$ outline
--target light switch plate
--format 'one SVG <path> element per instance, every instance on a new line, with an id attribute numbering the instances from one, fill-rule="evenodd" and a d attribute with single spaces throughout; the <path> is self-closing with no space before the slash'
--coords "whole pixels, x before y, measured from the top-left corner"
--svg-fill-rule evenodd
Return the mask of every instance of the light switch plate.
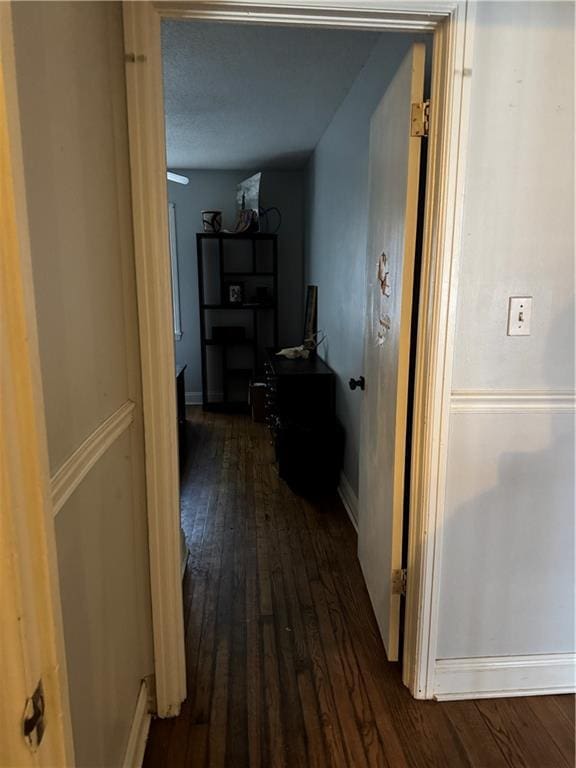
<path id="1" fill-rule="evenodd" d="M 528 336 L 531 332 L 531 327 L 532 297 L 510 297 L 509 301 L 508 322 L 508 328 L 507 332 L 509 336 Z"/>

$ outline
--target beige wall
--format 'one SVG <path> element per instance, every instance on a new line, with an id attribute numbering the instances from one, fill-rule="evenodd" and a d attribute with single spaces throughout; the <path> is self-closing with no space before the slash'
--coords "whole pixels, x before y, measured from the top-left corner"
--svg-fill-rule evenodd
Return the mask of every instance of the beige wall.
<path id="1" fill-rule="evenodd" d="M 77 765 L 86 766 L 121 765 L 141 679 L 153 671 L 146 529 L 143 442 L 129 180 L 121 7 L 119 3 L 14 3 L 14 21 L 23 146 L 50 463 L 52 475 L 102 423 L 128 400 L 136 402 L 135 420 L 98 461 L 56 516 L 56 535 Z"/>

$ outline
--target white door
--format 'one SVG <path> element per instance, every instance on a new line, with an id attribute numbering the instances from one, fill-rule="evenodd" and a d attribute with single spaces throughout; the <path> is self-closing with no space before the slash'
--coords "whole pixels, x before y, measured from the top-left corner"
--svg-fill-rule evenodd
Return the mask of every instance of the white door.
<path id="1" fill-rule="evenodd" d="M 48 482 L 49 470 L 42 393 L 26 204 L 12 18 L 13 4 L 0 2 L 0 409 L 0 766 L 35 768 L 74 765 L 74 760 L 55 548 L 53 511 Z"/>
<path id="2" fill-rule="evenodd" d="M 415 44 L 406 56 L 372 117 L 370 140 L 370 199 L 367 262 L 367 315 L 364 345 L 364 374 L 366 385 L 363 401 L 360 462 L 359 558 L 389 661 L 397 660 L 399 648 L 400 596 L 393 593 L 393 572 L 402 567 L 402 541 L 407 408 L 412 300 L 416 238 L 421 138 L 411 137 L 411 104 L 423 101 L 425 44 Z"/>

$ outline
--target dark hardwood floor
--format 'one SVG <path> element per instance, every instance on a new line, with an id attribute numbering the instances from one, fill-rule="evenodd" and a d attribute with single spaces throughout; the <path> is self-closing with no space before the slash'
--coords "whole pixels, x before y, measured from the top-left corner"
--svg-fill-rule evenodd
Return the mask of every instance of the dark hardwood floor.
<path id="1" fill-rule="evenodd" d="M 277 476 L 266 429 L 243 416 L 205 414 L 198 408 L 190 408 L 191 453 L 183 482 L 182 519 L 190 551 L 184 583 L 188 696 L 179 718 L 153 721 L 144 762 L 146 768 L 224 766 L 231 768 L 341 768 L 411 767 L 530 768 L 574 768 L 574 696 L 558 696 L 440 703 L 413 700 L 402 684 L 399 665 L 387 663 L 356 556 L 356 535 L 337 497 L 314 504 L 295 496 Z"/>

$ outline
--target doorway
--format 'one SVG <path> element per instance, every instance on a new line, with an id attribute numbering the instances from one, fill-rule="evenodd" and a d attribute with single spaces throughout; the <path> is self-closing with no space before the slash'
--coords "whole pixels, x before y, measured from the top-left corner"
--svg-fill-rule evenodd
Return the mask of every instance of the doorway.
<path id="1" fill-rule="evenodd" d="M 412 487 L 413 498 L 426 496 L 439 469 L 421 461 L 437 439 L 437 425 L 431 426 L 430 415 L 443 412 L 446 382 L 431 394 L 426 385 L 430 372 L 438 373 L 438 356 L 446 347 L 447 326 L 429 328 L 429 312 L 446 311 L 449 299 L 442 291 L 436 278 L 448 267 L 450 250 L 443 247 L 454 230 L 453 214 L 458 178 L 456 161 L 461 151 L 461 135 L 453 136 L 447 127 L 465 119 L 462 110 L 462 69 L 456 74 L 449 62 L 454 55 L 465 61 L 465 25 L 458 26 L 460 7 L 442 17 L 408 13 L 400 28 L 425 31 L 435 29 L 432 92 L 437 98 L 437 107 L 432 117 L 429 171 L 430 194 L 426 207 L 425 262 L 422 275 L 422 342 L 417 364 L 415 421 L 419 426 L 412 467 L 417 478 Z M 158 272 L 159 283 L 169 285 L 168 260 L 162 267 L 156 257 L 151 265 L 151 248 L 156 255 L 167 250 L 162 238 L 167 230 L 159 203 L 165 211 L 165 186 L 159 183 L 161 168 L 161 122 L 158 108 L 160 93 L 160 14 L 155 10 L 127 6 L 125 31 L 129 61 L 136 66 L 128 67 L 128 84 L 137 250 L 138 268 L 146 285 L 153 270 Z M 428 603 L 433 616 L 433 583 L 425 574 L 434 557 L 433 542 L 428 539 L 422 548 L 422 533 L 433 510 L 428 506 L 411 504 L 419 517 L 411 520 L 408 549 L 412 556 L 414 578 L 409 580 L 406 628 L 405 680 L 415 696 L 430 696 L 430 672 L 427 665 L 428 654 L 434 653 L 430 644 L 421 640 L 430 632 L 430 620 L 422 620 L 421 605 Z M 161 393 L 162 386 L 154 372 L 154 346 L 148 343 L 153 337 L 166 339 L 172 336 L 169 291 L 142 295 L 142 322 L 141 335 L 146 339 L 145 390 L 150 383 L 146 377 L 153 377 Z M 356 28 L 399 28 L 397 15 L 392 22 L 389 11 L 384 10 L 371 14 L 361 14 L 342 23 Z M 177 519 L 163 520 L 152 510 L 154 536 L 174 542 L 177 538 Z M 218 6 L 209 13 L 192 4 L 181 9 L 177 14 L 180 18 L 211 18 L 223 20 Z M 181 587 L 173 581 L 155 592 L 155 598 L 161 602 L 169 591 L 171 610 L 179 612 L 175 598 Z M 311 12 L 302 15 L 298 23 L 330 25 L 326 16 Z M 164 409 L 150 399 L 147 416 L 150 425 L 158 422 Z M 282 8 L 276 14 L 263 10 L 261 20 L 287 21 L 287 8 Z M 181 614 L 169 633 L 170 642 L 177 645 L 181 638 Z M 167 660 L 174 681 L 183 679 L 183 666 Z M 159 442 L 149 454 L 149 469 L 153 476 L 160 477 L 154 454 Z M 150 321 L 161 317 L 163 325 L 151 334 Z M 156 104 L 153 120 L 143 108 L 145 104 Z M 241 10 L 226 20 L 244 20 Z M 159 656 L 164 657 L 162 639 L 157 648 Z M 161 572 L 166 563 L 158 559 L 156 565 Z M 155 212 L 152 219 L 145 216 L 146 210 Z M 441 147 L 444 153 L 439 161 Z"/>
<path id="2" fill-rule="evenodd" d="M 382 578 L 383 554 L 402 527 L 401 499 L 379 499 L 382 473 L 390 454 L 404 454 L 404 434 L 411 405 L 407 400 L 410 342 L 411 286 L 418 278 L 414 261 L 422 130 L 411 136 L 411 104 L 422 104 L 428 95 L 431 47 L 425 36 L 355 31 L 274 28 L 166 20 L 162 24 L 168 180 L 171 221 L 179 217 L 171 239 L 173 292 L 182 297 L 179 332 L 175 325 L 176 363 L 189 380 L 187 402 L 211 411 L 247 410 L 251 392 L 263 385 L 281 478 L 302 485 L 308 468 L 316 468 L 307 485 L 316 494 L 332 461 L 333 489 L 344 487 L 354 522 L 357 526 L 360 506 L 360 557 L 370 587 Z M 317 356 L 327 365 L 324 378 L 334 379 L 325 401 L 332 402 L 315 433 L 309 430 L 320 414 L 307 418 L 287 412 L 288 404 L 272 407 L 272 400 L 290 397 L 269 350 L 302 344 L 302 298 L 306 281 L 313 283 L 317 330 Z M 378 322 L 401 323 L 400 332 L 386 334 L 365 320 L 367 245 L 369 275 L 378 272 L 378 289 L 368 303 L 377 303 Z M 379 594 L 371 594 L 382 628 L 391 620 L 396 626 L 382 632 L 389 660 L 398 658 L 398 618 L 388 619 L 388 610 Z M 253 214 L 260 217 L 251 232 L 237 230 L 246 193 L 255 197 Z M 368 391 L 348 388 L 348 380 L 369 362 Z M 370 435 L 377 411 L 392 421 L 387 433 Z M 367 478 L 363 463 L 379 481 L 359 494 L 359 477 Z M 299 408 L 313 410 L 307 405 L 310 389 L 299 388 Z M 274 371 L 275 382 L 266 387 L 264 366 Z M 283 374 L 291 367 L 303 373 L 303 363 L 284 363 Z M 398 382 L 382 378 L 382 371 L 397 371 Z M 389 522 L 378 509 L 389 509 L 398 520 Z M 332 446 L 346 442 L 343 458 Z M 378 261 L 381 248 L 387 252 L 386 265 Z M 312 455 L 305 455 L 304 445 L 314 442 Z M 180 255 L 174 267 L 174 239 Z M 388 471 L 396 477 L 402 470 L 391 466 Z M 211 107 L 202 112 L 208 92 Z M 395 481 L 402 496 L 402 476 Z M 361 431 L 361 412 L 368 412 Z M 394 564 L 400 568 L 400 546 Z M 394 241 L 406 242 L 395 252 Z M 417 312 L 412 317 L 416 337 Z M 377 518 L 368 522 L 373 507 Z"/>

